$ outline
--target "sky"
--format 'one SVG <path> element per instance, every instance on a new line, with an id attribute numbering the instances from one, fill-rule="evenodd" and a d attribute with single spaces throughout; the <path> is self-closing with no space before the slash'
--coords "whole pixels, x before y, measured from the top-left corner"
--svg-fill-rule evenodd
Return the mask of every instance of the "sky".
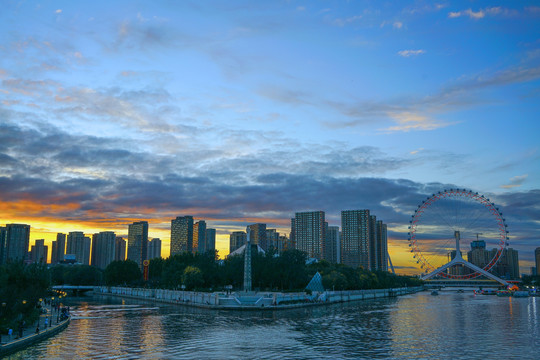
<path id="1" fill-rule="evenodd" d="M 519 251 L 521 272 L 529 274 L 535 248 L 540 246 L 540 6 L 536 1 L 152 1 L 1 1 L 0 9 L 0 224 L 23 223 L 31 224 L 31 242 L 44 237 L 49 245 L 57 232 L 82 231 L 88 234 L 111 230 L 126 236 L 129 222 L 148 220 L 150 237 L 159 237 L 164 241 L 163 255 L 169 255 L 170 219 L 189 214 L 217 229 L 217 247 L 221 256 L 228 254 L 228 234 L 258 221 L 287 235 L 294 212 L 323 210 L 330 225 L 340 225 L 340 210 L 367 209 L 388 225 L 389 252 L 398 272 L 412 274 L 421 272 L 408 249 L 407 228 L 412 213 L 427 195 L 453 187 L 470 189 L 488 196 L 504 213 L 510 234 L 509 246 Z"/>

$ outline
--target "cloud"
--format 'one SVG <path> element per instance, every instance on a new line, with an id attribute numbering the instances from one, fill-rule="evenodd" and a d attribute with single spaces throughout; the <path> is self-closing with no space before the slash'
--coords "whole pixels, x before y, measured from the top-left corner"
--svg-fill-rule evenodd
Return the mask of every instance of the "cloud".
<path id="1" fill-rule="evenodd" d="M 399 113 L 391 113 L 389 117 L 393 118 L 397 125 L 382 129 L 380 131 L 387 132 L 407 132 L 415 130 L 420 130 L 424 131 L 433 130 L 451 125 L 450 123 L 446 123 L 438 121 L 429 117 L 408 112 L 401 112 Z"/>
<path id="2" fill-rule="evenodd" d="M 62 9 L 58 9 L 54 12 L 57 14 L 58 14 L 62 13 Z"/>
<path id="3" fill-rule="evenodd" d="M 362 15 L 357 15 L 353 16 L 345 18 L 337 18 L 333 20 L 333 24 L 338 26 L 343 27 L 349 24 L 357 22 L 362 19 Z"/>
<path id="4" fill-rule="evenodd" d="M 426 53 L 426 51 L 422 49 L 417 49 L 419 50 L 403 50 L 398 52 L 398 55 L 404 57 L 408 57 L 420 55 Z"/>
<path id="5" fill-rule="evenodd" d="M 403 27 L 403 23 L 399 21 L 397 21 L 393 23 L 393 27 L 396 29 L 401 29 Z"/>
<path id="6" fill-rule="evenodd" d="M 478 10 L 476 12 L 469 8 L 470 9 L 454 12 L 449 12 L 448 15 L 449 18 L 469 17 L 471 19 L 478 20 L 483 18 L 489 15 L 490 16 L 500 15 L 505 16 L 514 16 L 518 15 L 518 11 L 513 9 L 509 9 L 500 7 L 489 7 L 487 8 Z"/>
<path id="7" fill-rule="evenodd" d="M 516 176 L 510 179 L 510 183 L 505 185 L 502 185 L 501 188 L 508 189 L 516 188 L 521 186 L 527 178 L 528 176 L 528 174 L 523 174 L 525 175 Z"/>

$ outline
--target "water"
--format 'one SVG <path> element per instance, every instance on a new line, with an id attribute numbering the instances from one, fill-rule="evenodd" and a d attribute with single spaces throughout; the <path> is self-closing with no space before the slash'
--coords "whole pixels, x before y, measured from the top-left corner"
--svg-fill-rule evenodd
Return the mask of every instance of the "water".
<path id="1" fill-rule="evenodd" d="M 73 318 L 68 328 L 58 335 L 12 356 L 12 359 L 281 359 L 487 359 L 540 359 L 540 331 L 539 316 L 540 298 L 507 298 L 492 296 L 475 296 L 471 293 L 440 292 L 440 296 L 432 296 L 428 292 L 390 299 L 380 299 L 319 307 L 277 311 L 251 311 L 247 312 L 199 309 L 109 297 L 97 296 L 70 300 Z"/>

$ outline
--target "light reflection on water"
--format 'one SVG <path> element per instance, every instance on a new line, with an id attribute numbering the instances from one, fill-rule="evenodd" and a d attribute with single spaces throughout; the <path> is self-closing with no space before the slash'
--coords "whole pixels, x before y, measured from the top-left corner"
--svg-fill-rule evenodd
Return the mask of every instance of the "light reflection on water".
<path id="1" fill-rule="evenodd" d="M 441 292 L 439 296 L 432 296 L 428 293 L 404 296 L 396 299 L 381 299 L 345 304 L 280 311 L 239 311 L 209 310 L 149 303 L 105 297 L 91 297 L 71 300 L 73 319 L 67 330 L 52 338 L 14 355 L 12 359 L 222 359 L 279 359 L 284 358 L 307 359 L 485 359 L 494 355 L 502 358 L 539 359 L 540 331 L 537 311 L 539 298 L 508 298 Z"/>

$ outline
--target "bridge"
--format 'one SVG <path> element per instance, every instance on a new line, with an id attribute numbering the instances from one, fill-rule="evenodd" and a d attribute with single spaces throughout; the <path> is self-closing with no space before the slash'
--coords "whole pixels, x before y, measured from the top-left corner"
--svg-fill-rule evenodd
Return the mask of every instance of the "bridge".
<path id="1" fill-rule="evenodd" d="M 474 279 L 464 280 L 444 278 L 442 279 L 435 279 L 425 280 L 425 286 L 428 288 L 477 288 L 475 289 L 484 288 L 499 288 L 504 287 L 504 285 L 494 280 L 488 280 Z"/>
<path id="2" fill-rule="evenodd" d="M 53 290 L 62 291 L 68 292 L 69 291 L 74 295 L 78 295 L 84 293 L 88 291 L 92 291 L 94 288 L 94 286 L 71 285 L 57 285 L 52 287 Z"/>

